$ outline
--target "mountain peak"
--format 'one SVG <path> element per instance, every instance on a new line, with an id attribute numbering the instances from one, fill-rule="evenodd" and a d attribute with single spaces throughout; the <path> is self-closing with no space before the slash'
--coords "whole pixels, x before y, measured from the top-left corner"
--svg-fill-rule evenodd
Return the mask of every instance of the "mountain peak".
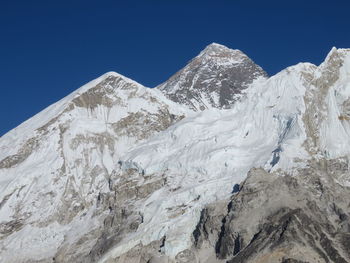
<path id="1" fill-rule="evenodd" d="M 240 50 L 236 49 L 231 49 L 224 45 L 213 42 L 213 43 L 210 44 L 206 46 L 202 52 L 218 52 L 231 51 L 231 52 L 233 51 L 238 52 L 236 51 L 240 52 Z"/>
<path id="2" fill-rule="evenodd" d="M 223 45 L 215 43 L 212 43 L 207 46 L 200 53 L 195 59 L 203 59 L 203 58 L 211 60 L 213 62 L 219 63 L 223 60 L 227 63 L 240 63 L 245 59 L 249 59 L 249 57 L 247 56 L 241 51 L 237 49 L 231 49 Z"/>
<path id="3" fill-rule="evenodd" d="M 222 45 L 214 42 L 206 46 L 204 50 L 201 52 L 210 51 L 218 51 L 229 50 L 233 50 L 231 49 L 230 49 L 227 47 L 223 45 Z"/>
<path id="4" fill-rule="evenodd" d="M 168 98 L 176 102 L 183 104 L 196 111 L 211 108 L 230 108 L 234 102 L 239 99 L 243 90 L 249 86 L 253 81 L 259 77 L 266 77 L 267 75 L 260 66 L 256 65 L 249 57 L 239 50 L 231 49 L 225 46 L 216 43 L 212 43 L 205 48 L 200 54 L 193 59 L 182 69 L 174 75 L 167 81 L 158 87 Z"/>
<path id="5" fill-rule="evenodd" d="M 340 48 L 332 47 L 332 48 L 327 55 L 325 61 L 323 62 L 328 62 L 328 61 L 333 59 L 335 58 L 344 59 L 346 56 L 350 55 L 350 50 L 349 48 L 343 49 L 345 48 Z"/>

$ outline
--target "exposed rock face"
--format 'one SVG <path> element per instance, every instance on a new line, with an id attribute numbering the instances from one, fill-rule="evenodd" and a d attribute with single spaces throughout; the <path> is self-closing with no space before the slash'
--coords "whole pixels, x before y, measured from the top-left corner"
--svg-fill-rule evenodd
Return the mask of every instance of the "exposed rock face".
<path id="1" fill-rule="evenodd" d="M 233 196 L 225 209 L 218 211 L 209 207 L 203 210 L 201 219 L 193 235 L 195 240 L 202 240 L 195 242 L 196 248 L 200 248 L 203 241 L 210 240 L 208 230 L 215 233 L 210 235 L 216 237 L 215 250 L 218 258 L 224 259 L 231 263 L 262 262 L 350 262 L 349 244 L 350 240 L 350 212 L 349 201 L 347 197 L 350 193 L 350 188 L 339 185 L 334 178 L 327 171 L 326 167 L 337 165 L 344 171 L 348 171 L 348 163 L 339 162 L 335 160 L 322 160 L 318 161 L 312 160 L 307 167 L 298 171 L 298 175 L 294 176 L 278 173 L 268 173 L 262 169 L 254 169 L 250 171 L 248 177 L 242 184 L 240 191 Z M 221 222 L 216 218 L 221 216 Z"/>
<path id="2" fill-rule="evenodd" d="M 259 77 L 266 77 L 267 75 L 262 68 L 255 64 L 252 60 L 239 50 L 233 50 L 221 45 L 213 43 L 205 49 L 187 65 L 164 83 L 157 87 L 170 99 L 181 104 L 186 105 L 192 109 L 198 111 L 214 107 L 217 108 L 229 108 L 233 105 L 235 101 L 239 99 L 244 89 L 256 79 Z"/>

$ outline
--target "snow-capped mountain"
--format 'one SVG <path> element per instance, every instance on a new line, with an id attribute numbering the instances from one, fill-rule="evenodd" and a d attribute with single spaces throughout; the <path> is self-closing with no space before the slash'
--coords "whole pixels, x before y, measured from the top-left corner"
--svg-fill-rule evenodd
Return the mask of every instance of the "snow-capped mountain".
<path id="1" fill-rule="evenodd" d="M 110 193 L 114 168 L 121 156 L 132 146 L 165 129 L 185 116 L 188 110 L 167 100 L 157 89 L 148 89 L 139 84 L 116 73 L 108 73 L 87 84 L 2 137 L 0 142 L 1 208 L 0 214 L 1 222 L 1 247 L 0 257 L 2 262 L 16 262 L 58 259 L 60 252 L 83 255 L 94 245 L 92 237 L 85 238 L 102 225 L 109 207 L 105 207 L 98 212 L 98 203 L 106 193 Z M 83 252 L 70 245 L 80 241 Z M 86 238 L 86 245 L 81 239 Z"/>
<path id="2" fill-rule="evenodd" d="M 302 63 L 288 68 L 270 78 L 242 52 L 212 43 L 186 66 L 168 81 L 154 89 L 150 89 L 116 73 L 108 73 L 82 87 L 0 138 L 0 262 L 249 262 L 349 262 L 350 226 L 349 190 L 350 184 L 349 163 L 350 147 L 350 50 L 333 48 L 321 65 Z"/>

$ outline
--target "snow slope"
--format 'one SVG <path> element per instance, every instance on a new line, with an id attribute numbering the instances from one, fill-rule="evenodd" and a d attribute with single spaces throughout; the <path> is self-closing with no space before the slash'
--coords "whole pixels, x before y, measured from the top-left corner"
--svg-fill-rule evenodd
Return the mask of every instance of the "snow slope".
<path id="1" fill-rule="evenodd" d="M 62 244 L 76 242 L 82 235 L 101 225 L 101 219 L 92 216 L 99 193 L 109 191 L 108 185 L 110 176 L 119 158 L 128 148 L 170 125 L 190 112 L 186 109 L 169 101 L 157 90 L 148 89 L 116 73 L 111 72 L 104 75 L 82 87 L 2 137 L 0 143 L 1 150 L 0 173 L 0 201 L 1 236 L 0 259 L 4 262 L 21 262 L 32 259 L 38 260 L 52 258 Z"/>

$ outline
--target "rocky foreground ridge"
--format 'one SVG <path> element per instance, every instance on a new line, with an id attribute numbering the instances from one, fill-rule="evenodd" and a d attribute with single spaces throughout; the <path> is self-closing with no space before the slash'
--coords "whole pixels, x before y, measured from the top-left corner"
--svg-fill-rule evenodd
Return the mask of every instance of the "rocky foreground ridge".
<path id="1" fill-rule="evenodd" d="M 333 48 L 320 66 L 302 62 L 270 77 L 243 52 L 212 43 L 170 79 L 156 88 L 150 89 L 114 72 L 110 72 L 87 84 L 22 124 L 0 138 L 0 262 L 123 262 L 136 263 L 195 262 L 350 262 L 350 175 L 349 171 L 350 141 L 350 50 Z"/>

